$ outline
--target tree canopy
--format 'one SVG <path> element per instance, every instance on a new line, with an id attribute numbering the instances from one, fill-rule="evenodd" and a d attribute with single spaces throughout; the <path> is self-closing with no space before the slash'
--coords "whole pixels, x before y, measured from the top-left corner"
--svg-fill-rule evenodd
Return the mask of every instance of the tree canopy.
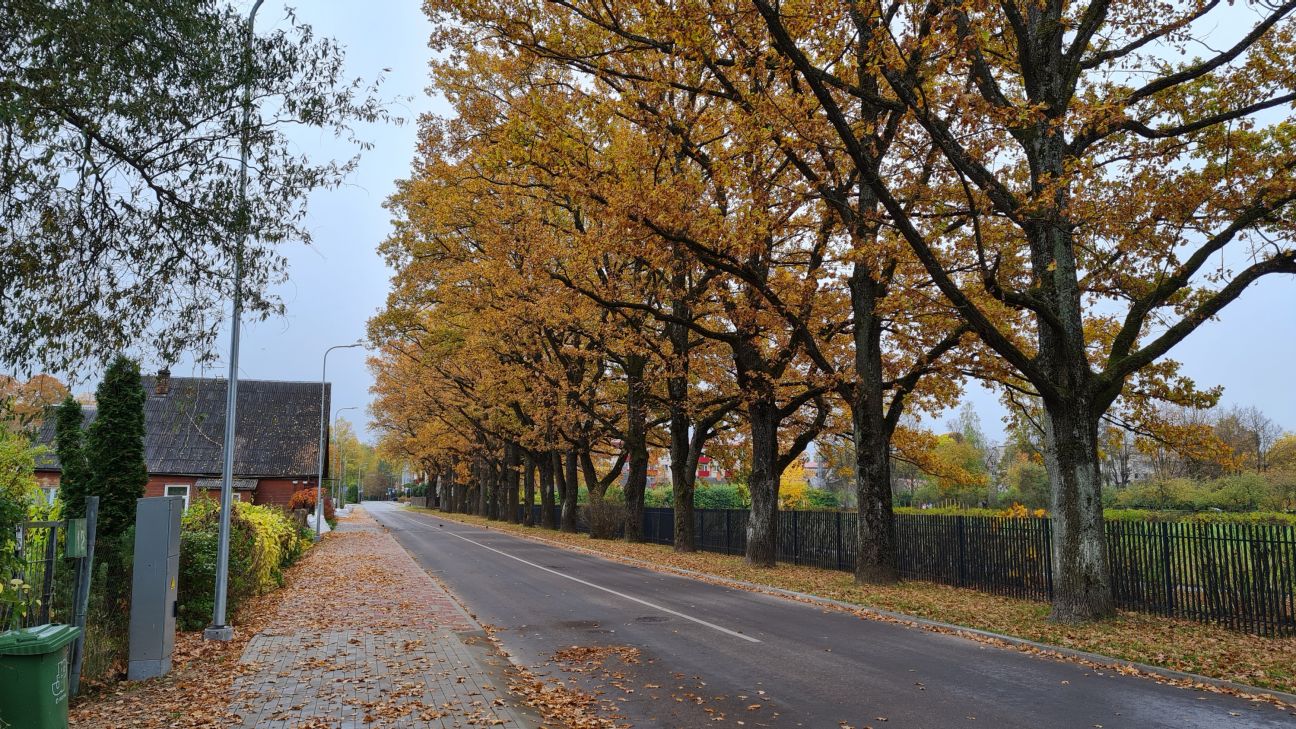
<path id="1" fill-rule="evenodd" d="M 850 435 L 857 504 L 856 580 L 885 582 L 896 578 L 890 466 L 895 454 L 933 454 L 923 467 L 984 477 L 988 465 L 974 426 L 942 441 L 906 426 L 906 415 L 949 408 L 967 377 L 992 383 L 1030 427 L 1012 460 L 1019 489 L 1038 497 L 1040 466 L 1048 473 L 1058 620 L 1107 616 L 1114 611 L 1102 522 L 1102 426 L 1113 424 L 1182 444 L 1195 432 L 1164 418 L 1163 403 L 1195 409 L 1215 404 L 1220 391 L 1200 388 L 1166 354 L 1262 276 L 1295 272 L 1296 164 L 1289 75 L 1273 59 L 1292 55 L 1296 5 L 1256 5 L 1242 32 L 1207 40 L 1226 9 L 1211 3 L 1146 4 L 1105 0 L 944 4 L 907 1 L 660 5 L 649 2 L 431 0 L 426 9 L 436 22 L 434 84 L 452 104 L 454 117 L 425 119 L 415 171 L 391 200 L 398 230 L 383 247 L 396 271 L 389 306 L 372 322 L 382 413 L 402 441 L 465 485 L 471 461 L 498 459 L 513 442 L 540 468 L 541 492 L 571 484 L 581 460 L 626 460 L 627 534 L 634 521 L 647 446 L 670 444 L 672 474 L 693 454 L 688 433 L 739 443 L 751 496 L 746 557 L 755 566 L 774 561 L 780 475 L 821 434 Z M 1271 427 L 1249 457 L 1264 462 L 1277 434 Z M 686 484 L 676 483 L 675 504 L 687 505 Z M 1218 48 L 1202 58 L 1185 49 Z"/>
<path id="2" fill-rule="evenodd" d="M 184 351 L 206 354 L 234 285 L 232 270 L 240 235 L 246 227 L 252 239 L 242 253 L 248 315 L 267 317 L 281 307 L 265 288 L 285 272 L 280 243 L 311 240 L 303 219 L 308 192 L 340 181 L 353 162 L 311 161 L 290 144 L 289 128 L 304 125 L 349 138 L 350 124 L 384 116 L 369 87 L 343 79 L 341 48 L 290 16 L 288 27 L 256 35 L 246 53 L 247 23 L 235 8 L 220 0 L 141 0 L 129 3 L 94 3 L 81 0 L 6 0 L 0 13 L 0 362 L 64 371 L 135 344 L 147 345 L 168 361 Z M 251 174 L 246 209 L 240 208 L 238 190 L 239 144 L 245 130 L 250 147 Z M 254 113 L 246 131 L 240 113 L 244 86 L 251 83 Z"/>

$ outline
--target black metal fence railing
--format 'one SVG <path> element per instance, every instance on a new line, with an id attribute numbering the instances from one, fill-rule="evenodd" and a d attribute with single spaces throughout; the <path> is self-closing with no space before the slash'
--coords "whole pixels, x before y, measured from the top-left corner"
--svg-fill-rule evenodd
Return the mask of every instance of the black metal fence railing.
<path id="1" fill-rule="evenodd" d="M 1287 525 L 1133 521 L 1106 522 L 1106 541 L 1116 603 L 1125 609 L 1224 625 L 1236 630 L 1267 636 L 1296 636 L 1296 528 Z M 1051 519 L 903 514 L 895 516 L 901 577 L 963 587 L 1016 598 L 1044 601 L 1052 599 Z M 778 561 L 848 571 L 854 570 L 856 513 L 831 511 L 786 511 L 778 513 Z M 695 542 L 700 550 L 734 555 L 745 553 L 748 511 L 694 509 Z M 671 508 L 646 508 L 643 517 L 644 541 L 662 544 L 674 543 L 674 514 Z M 578 514 L 578 531 L 589 531 L 583 508 Z M 539 505 L 533 508 L 534 524 L 541 524 Z M 553 524 L 559 524 L 559 512 L 555 506 Z"/>

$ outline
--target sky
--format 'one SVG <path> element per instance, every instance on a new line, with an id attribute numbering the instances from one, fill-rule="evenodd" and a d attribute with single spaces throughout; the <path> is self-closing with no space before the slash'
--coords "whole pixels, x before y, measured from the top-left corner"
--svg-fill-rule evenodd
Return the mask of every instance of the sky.
<path id="1" fill-rule="evenodd" d="M 239 377 L 259 379 L 319 380 L 322 354 L 331 345 L 353 342 L 363 336 L 367 319 L 383 306 L 390 274 L 375 249 L 390 231 L 390 216 L 382 206 L 398 179 L 408 177 L 416 143 L 417 115 L 426 112 L 446 113 L 448 106 L 426 94 L 430 25 L 416 0 L 384 0 L 369 3 L 313 2 L 296 9 L 299 20 L 312 24 L 318 34 L 334 37 L 345 47 L 348 76 L 373 79 L 389 67 L 380 95 L 393 100 L 392 112 L 407 119 L 404 125 L 383 124 L 361 127 L 359 135 L 375 145 L 362 156 L 358 168 L 340 189 L 316 193 L 311 200 L 308 219 L 314 239 L 312 246 L 290 245 L 284 249 L 289 259 L 289 280 L 277 289 L 286 306 L 286 316 L 243 326 Z M 1224 385 L 1223 405 L 1255 405 L 1289 431 L 1296 429 L 1296 278 L 1272 277 L 1251 288 L 1216 321 L 1206 323 L 1170 354 L 1200 386 Z M 363 434 L 371 422 L 367 410 L 372 379 L 361 350 L 336 350 L 329 357 L 328 380 L 333 383 L 333 408 L 359 407 L 343 415 Z M 973 404 L 990 441 L 1001 441 L 1004 411 L 995 394 L 973 384 L 965 397 Z M 352 148 L 319 134 L 299 133 L 294 140 L 307 153 L 337 157 L 352 155 Z M 284 5 L 270 0 L 261 9 L 257 27 L 264 30 L 284 21 Z M 226 363 L 202 370 L 184 361 L 171 369 L 174 375 L 226 376 Z M 941 426 L 957 407 L 946 415 L 928 421 Z M 220 348 L 226 349 L 228 335 L 223 333 Z"/>
<path id="2" fill-rule="evenodd" d="M 295 8 L 298 20 L 312 25 L 318 35 L 332 37 L 345 46 L 347 77 L 369 80 L 385 76 L 378 95 L 392 102 L 390 112 L 405 119 L 405 124 L 375 124 L 358 126 L 358 136 L 375 146 L 362 153 L 358 167 L 341 188 L 316 192 L 309 201 L 308 222 L 313 238 L 312 245 L 288 244 L 282 249 L 289 261 L 288 280 L 275 289 L 285 304 L 285 316 L 261 322 L 245 322 L 241 333 L 240 378 L 320 381 L 323 352 L 332 345 L 351 343 L 364 336 L 366 321 L 384 305 L 390 273 L 375 250 L 391 229 L 389 215 L 382 206 L 398 179 L 408 177 L 415 149 L 418 114 L 449 108 L 427 96 L 430 24 L 415 0 L 367 2 L 311 2 Z M 328 357 L 327 379 L 333 384 L 332 409 L 359 407 L 340 416 L 358 425 L 362 438 L 371 421 L 367 410 L 372 382 L 362 349 L 334 350 Z M 320 158 L 348 159 L 356 148 L 315 130 L 299 130 L 293 137 L 300 150 Z M 227 376 L 228 327 L 219 339 L 220 362 L 202 369 L 189 360 L 170 367 L 174 376 Z M 258 13 L 257 29 L 263 32 L 285 23 L 285 5 L 277 0 L 267 0 Z"/>

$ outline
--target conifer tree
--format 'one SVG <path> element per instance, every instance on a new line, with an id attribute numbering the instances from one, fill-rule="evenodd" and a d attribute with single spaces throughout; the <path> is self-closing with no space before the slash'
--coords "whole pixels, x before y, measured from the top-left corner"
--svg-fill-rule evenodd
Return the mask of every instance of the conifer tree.
<path id="1" fill-rule="evenodd" d="M 85 516 L 85 498 L 91 491 L 91 476 L 85 450 L 85 432 L 83 426 L 83 412 L 81 404 L 69 394 L 58 407 L 56 413 L 56 449 L 61 471 L 59 487 L 60 499 L 63 504 L 62 513 L 65 518 L 81 518 Z"/>
<path id="2" fill-rule="evenodd" d="M 88 430 L 86 453 L 92 485 L 90 492 L 100 496 L 100 506 L 97 539 L 109 551 L 109 572 L 122 567 L 113 563 L 120 554 L 121 538 L 134 523 L 137 499 L 142 497 L 148 479 L 144 456 L 144 411 L 145 395 L 137 363 L 119 354 L 110 365 L 96 392 L 98 414 Z"/>

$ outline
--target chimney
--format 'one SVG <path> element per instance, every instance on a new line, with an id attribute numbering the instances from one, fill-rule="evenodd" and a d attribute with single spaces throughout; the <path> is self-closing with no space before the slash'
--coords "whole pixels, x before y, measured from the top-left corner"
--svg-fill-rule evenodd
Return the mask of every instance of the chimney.
<path id="1" fill-rule="evenodd" d="M 161 368 L 156 375 L 154 396 L 163 397 L 169 393 L 170 381 L 170 372 L 168 368 Z"/>

